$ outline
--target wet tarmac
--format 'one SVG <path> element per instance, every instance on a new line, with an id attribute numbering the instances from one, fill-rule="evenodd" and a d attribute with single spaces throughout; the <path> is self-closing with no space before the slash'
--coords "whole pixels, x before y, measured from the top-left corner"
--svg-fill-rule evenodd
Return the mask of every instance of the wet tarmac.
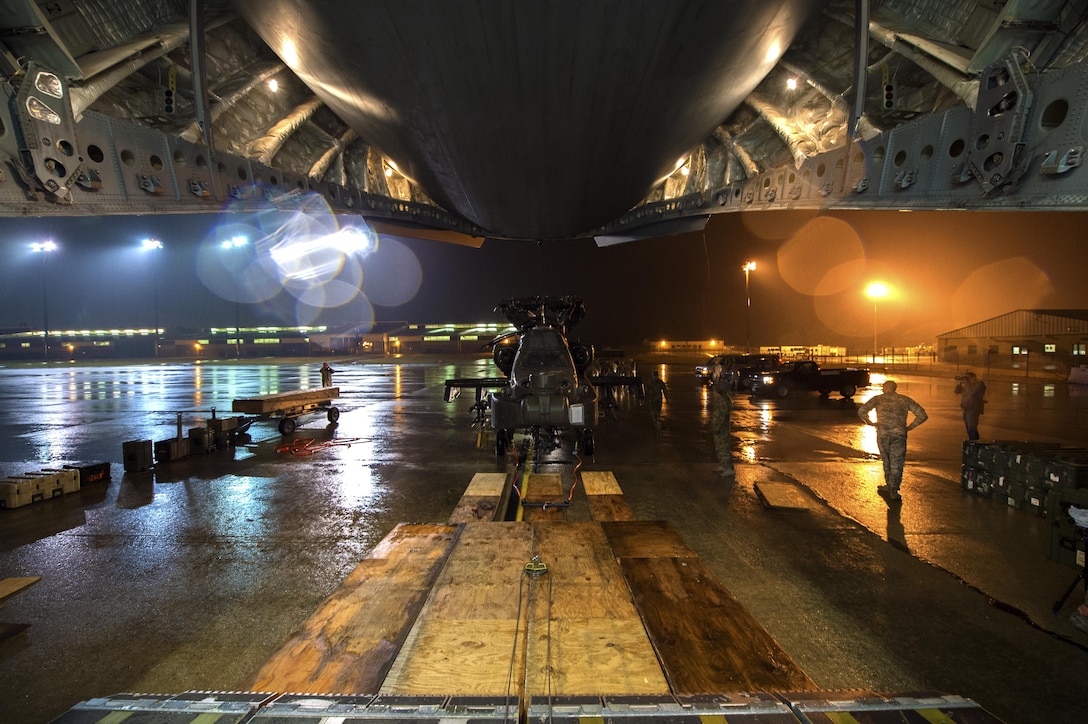
<path id="1" fill-rule="evenodd" d="M 258 420 L 239 444 L 137 472 L 123 471 L 122 443 L 176 437 L 180 412 L 182 432 L 229 413 L 232 399 L 318 386 L 320 360 L 0 368 L 0 476 L 77 462 L 112 461 L 113 481 L 21 508 L 0 511 L 0 577 L 41 576 L 43 580 L 4 602 L 0 622 L 30 624 L 28 630 L 0 643 L 0 722 L 47 722 L 80 701 L 121 692 L 174 693 L 189 690 L 237 690 L 393 526 L 402 522 L 445 522 L 475 471 L 505 471 L 513 458 L 496 458 L 490 445 L 479 449 L 468 402 L 442 403 L 443 379 L 493 374 L 489 360 L 369 362 L 332 360 L 342 413 L 337 426 L 312 417 L 285 439 L 272 421 Z M 884 692 L 934 690 L 967 696 L 1007 722 L 1083 722 L 1088 692 L 1088 635 L 1073 628 L 1067 618 L 1084 594 L 1079 586 L 1056 616 L 1050 612 L 1078 571 L 1048 559 L 1049 521 L 960 489 L 962 426 L 951 378 L 897 373 L 900 389 L 926 407 L 931 419 L 911 435 L 902 504 L 891 508 L 874 492 L 882 473 L 871 428 L 859 425 L 853 405 L 815 399 L 760 401 L 738 396 L 733 415 L 734 478 L 720 476 L 710 429 L 710 396 L 687 363 L 655 365 L 670 386 L 661 429 L 655 432 L 646 409 L 629 402 L 597 432 L 595 455 L 583 461 L 583 470 L 612 470 L 639 519 L 670 521 L 734 595 L 822 689 L 861 688 Z M 1088 446 L 1088 391 L 1059 381 L 990 378 L 983 437 Z M 803 509 L 767 509 L 756 488 L 781 482 L 797 494 Z M 573 481 L 571 459 L 559 452 L 536 463 Z M 583 496 L 575 495 L 571 517 L 586 515 Z"/>

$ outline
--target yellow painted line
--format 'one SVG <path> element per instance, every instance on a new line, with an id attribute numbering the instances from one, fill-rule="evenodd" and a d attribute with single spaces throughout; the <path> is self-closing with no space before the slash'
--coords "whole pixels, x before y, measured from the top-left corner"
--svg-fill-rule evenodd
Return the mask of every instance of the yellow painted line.
<path id="1" fill-rule="evenodd" d="M 606 720 L 602 717 L 579 717 L 580 724 L 604 724 Z"/>
<path id="2" fill-rule="evenodd" d="M 916 712 L 924 718 L 927 722 L 931 722 L 931 724 L 954 724 L 955 720 L 937 709 L 917 709 Z"/>
<path id="3" fill-rule="evenodd" d="M 128 712 L 112 712 L 100 720 L 95 724 L 116 724 L 123 721 L 131 716 L 134 713 L 130 711 Z"/>
<path id="4" fill-rule="evenodd" d="M 527 457 L 524 467 L 522 477 L 518 484 L 521 492 L 518 502 L 518 506 L 515 518 L 515 521 L 519 522 L 523 520 L 524 512 L 524 508 L 522 502 L 527 492 L 527 487 L 532 465 L 532 451 Z"/>
<path id="5" fill-rule="evenodd" d="M 223 715 L 222 713 L 218 713 L 206 712 L 208 713 L 203 713 L 191 720 L 190 724 L 213 724 L 219 720 Z"/>
<path id="6" fill-rule="evenodd" d="M 705 724 L 724 724 L 728 721 L 724 715 L 708 715 L 699 715 L 699 720 Z"/>
<path id="7" fill-rule="evenodd" d="M 835 724 L 861 724 L 858 720 L 849 713 L 845 712 L 823 712 L 828 719 Z"/>

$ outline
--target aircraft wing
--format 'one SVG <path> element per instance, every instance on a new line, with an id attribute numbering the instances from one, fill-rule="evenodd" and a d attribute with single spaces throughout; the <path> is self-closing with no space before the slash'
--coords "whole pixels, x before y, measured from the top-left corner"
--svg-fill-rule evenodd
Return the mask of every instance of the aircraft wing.
<path id="1" fill-rule="evenodd" d="M 462 378 L 446 379 L 445 384 L 444 401 L 451 402 L 459 396 L 461 388 L 472 388 L 476 390 L 475 401 L 481 401 L 484 391 L 490 389 L 496 389 L 508 386 L 509 378 Z"/>

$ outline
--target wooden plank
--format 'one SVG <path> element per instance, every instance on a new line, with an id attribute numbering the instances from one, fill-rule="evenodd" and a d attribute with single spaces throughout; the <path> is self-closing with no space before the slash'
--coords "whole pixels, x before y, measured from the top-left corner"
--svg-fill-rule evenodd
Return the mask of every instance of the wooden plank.
<path id="1" fill-rule="evenodd" d="M 611 521 L 635 521 L 635 515 L 623 495 L 593 495 L 587 497 L 591 518 L 596 521 L 606 522 Z"/>
<path id="2" fill-rule="evenodd" d="M 771 508 L 803 510 L 811 509 L 811 499 L 797 486 L 787 483 L 778 483 L 761 481 L 754 484 L 755 490 L 765 507 Z"/>
<path id="3" fill-rule="evenodd" d="M 565 696 L 592 695 L 604 692 L 612 695 L 669 694 L 668 685 L 614 555 L 598 523 L 533 523 L 534 552 L 548 567 L 547 572 L 530 580 L 529 599 L 532 603 L 530 618 L 526 625 L 528 636 L 524 693 L 531 698 L 558 692 Z"/>
<path id="4" fill-rule="evenodd" d="M 472 496 L 464 495 L 459 501 L 450 516 L 448 522 L 452 524 L 472 522 L 494 521 L 498 514 L 498 499 L 490 496 Z"/>
<path id="5" fill-rule="evenodd" d="M 687 545 L 669 523 L 662 521 L 617 521 L 615 522 L 602 522 L 602 528 L 605 532 L 617 558 L 645 557 L 672 557 L 695 558 L 696 554 Z"/>
<path id="6" fill-rule="evenodd" d="M 563 491 L 561 474 L 531 474 L 523 491 L 523 521 L 560 521 L 566 518 L 566 508 L 544 505 L 550 503 L 562 504 L 566 502 L 566 496 Z"/>
<path id="7" fill-rule="evenodd" d="M 598 521 L 630 521 L 635 520 L 635 515 L 623 496 L 622 491 L 613 473 L 609 471 L 587 471 L 579 473 L 584 488 L 592 519 Z"/>
<path id="8" fill-rule="evenodd" d="M 498 497 L 502 495 L 504 491 L 508 475 L 505 473 L 489 473 L 477 472 L 474 475 L 468 487 L 465 492 L 465 496 L 491 496 Z"/>
<path id="9" fill-rule="evenodd" d="M 31 576 L 29 577 L 11 577 L 0 580 L 0 602 L 18 593 L 41 580 L 41 576 Z"/>
<path id="10" fill-rule="evenodd" d="M 680 696 L 741 691 L 808 691 L 817 689 L 814 683 L 759 624 L 720 584 L 709 569 L 698 558 L 623 558 L 620 564 L 673 692 Z"/>
<path id="11" fill-rule="evenodd" d="M 487 473 L 477 472 L 451 515 L 448 522 L 453 523 L 460 523 L 482 521 L 494 521 L 499 514 L 498 507 L 506 489 L 507 473 Z"/>
<path id="12" fill-rule="evenodd" d="M 523 604 L 524 565 L 532 558 L 532 539 L 529 528 L 524 523 L 502 522 L 466 523 L 417 620 L 378 693 L 408 695 L 448 694 L 453 695 L 520 696 L 520 673 L 511 681 L 511 662 L 520 660 L 523 655 L 522 639 L 528 606 Z"/>
<path id="13" fill-rule="evenodd" d="M 622 491 L 613 473 L 609 471 L 583 471 L 580 474 L 586 496 L 607 495 L 622 495 Z"/>
<path id="14" fill-rule="evenodd" d="M 265 665 L 252 677 L 244 688 L 248 690 L 330 694 L 345 693 L 375 693 L 379 688 L 401 644 L 405 639 L 458 537 L 460 526 L 400 524 L 349 575 L 341 585 Z"/>
<path id="15" fill-rule="evenodd" d="M 339 389 L 335 387 L 327 387 L 270 394 L 241 399 L 232 400 L 232 411 L 250 414 L 264 414 L 279 411 L 289 410 L 296 407 L 330 401 L 339 397 Z"/>

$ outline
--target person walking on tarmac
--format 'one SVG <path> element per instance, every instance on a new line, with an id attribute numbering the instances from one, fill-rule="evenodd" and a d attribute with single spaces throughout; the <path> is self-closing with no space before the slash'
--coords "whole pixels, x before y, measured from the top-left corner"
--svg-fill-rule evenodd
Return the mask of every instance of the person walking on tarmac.
<path id="1" fill-rule="evenodd" d="M 976 373 L 968 371 L 961 377 L 957 377 L 957 384 L 954 390 L 955 394 L 959 394 L 961 398 L 960 405 L 963 411 L 963 419 L 969 441 L 977 441 L 980 437 L 978 428 L 980 416 L 984 413 L 986 386 L 984 382 L 978 379 Z"/>
<path id="2" fill-rule="evenodd" d="M 662 400 L 668 401 L 667 385 L 660 377 L 658 371 L 654 371 L 650 380 L 646 386 L 646 393 L 649 400 L 651 415 L 655 428 L 661 430 L 661 425 L 660 419 L 662 408 Z"/>
<path id="3" fill-rule="evenodd" d="M 885 484 L 876 489 L 890 501 L 901 501 L 899 489 L 901 485 L 906 453 L 908 432 L 925 422 L 929 418 L 923 407 L 910 397 L 896 393 L 897 383 L 887 379 L 882 386 L 883 393 L 872 397 L 858 409 L 858 415 L 866 424 L 877 427 L 877 445 L 882 458 Z M 876 422 L 871 419 L 870 412 L 876 410 Z M 914 418 L 908 425 L 908 414 L 913 414 Z"/>
<path id="4" fill-rule="evenodd" d="M 338 370 L 334 370 L 327 362 L 320 367 L 321 383 L 322 387 L 332 387 L 332 375 Z"/>

